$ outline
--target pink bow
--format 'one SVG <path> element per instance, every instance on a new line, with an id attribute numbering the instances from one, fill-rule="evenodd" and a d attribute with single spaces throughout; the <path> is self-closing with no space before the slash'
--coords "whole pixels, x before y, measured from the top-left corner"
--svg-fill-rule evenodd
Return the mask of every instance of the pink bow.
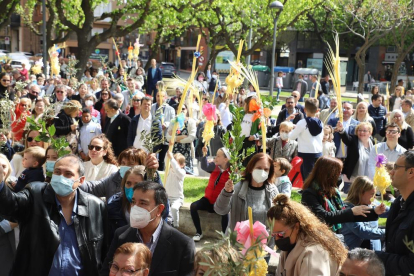
<path id="1" fill-rule="evenodd" d="M 246 221 L 238 222 L 237 223 L 234 230 L 237 232 L 237 241 L 242 244 L 243 244 L 244 248 L 242 251 L 243 256 L 253 243 L 259 238 L 263 246 L 265 251 L 269 253 L 278 257 L 277 253 L 266 245 L 267 243 L 267 238 L 269 235 L 266 229 L 265 225 L 258 221 L 253 224 L 253 242 L 251 239 L 249 222 L 247 219 Z"/>
<path id="2" fill-rule="evenodd" d="M 206 119 L 210 121 L 214 119 L 215 120 L 217 120 L 216 111 L 216 106 L 210 103 L 208 103 L 204 105 L 202 110 L 204 115 L 206 116 Z"/>

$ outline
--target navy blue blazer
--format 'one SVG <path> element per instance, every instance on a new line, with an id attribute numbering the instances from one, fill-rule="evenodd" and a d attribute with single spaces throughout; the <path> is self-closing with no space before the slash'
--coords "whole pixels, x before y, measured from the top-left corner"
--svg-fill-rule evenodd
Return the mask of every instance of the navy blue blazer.
<path id="1" fill-rule="evenodd" d="M 127 145 L 128 147 L 132 147 L 134 142 L 137 131 L 138 122 L 140 118 L 140 114 L 137 114 L 131 121 L 127 137 Z M 159 119 L 154 119 L 153 117 L 152 126 L 152 135 L 158 138 L 158 139 L 162 139 L 162 125 Z M 154 152 L 155 152 L 162 146 L 160 145 L 154 148 Z"/>
<path id="2" fill-rule="evenodd" d="M 154 79 L 152 76 L 152 68 L 151 66 L 148 70 L 147 75 L 147 86 L 150 86 L 155 87 L 157 82 L 162 80 L 162 74 L 161 69 L 157 68 L 156 67 L 156 71 L 154 75 Z"/>
<path id="3" fill-rule="evenodd" d="M 359 123 L 360 122 L 352 118 L 349 126 L 347 132 L 350 135 L 355 135 L 355 129 L 356 127 Z M 338 132 L 335 132 L 334 135 L 334 143 L 336 147 L 336 155 L 342 146 L 340 146 L 341 138 Z M 333 118 L 329 119 L 327 124 L 335 128 L 339 119 L 340 118 Z"/>

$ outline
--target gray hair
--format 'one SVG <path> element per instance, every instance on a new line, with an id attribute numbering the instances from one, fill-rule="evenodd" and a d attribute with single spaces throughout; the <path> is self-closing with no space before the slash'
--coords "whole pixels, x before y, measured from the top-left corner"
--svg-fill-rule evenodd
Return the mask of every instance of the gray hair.
<path id="1" fill-rule="evenodd" d="M 60 84 L 56 86 L 55 90 L 58 89 L 62 89 L 66 92 L 67 92 L 67 88 L 69 87 L 63 84 Z"/>
<path id="2" fill-rule="evenodd" d="M 373 276 L 385 276 L 385 270 L 384 266 L 382 262 L 373 251 L 366 249 L 360 248 L 356 248 L 348 252 L 348 259 L 352 261 L 356 261 L 365 262 L 367 263 L 367 271 L 368 275 Z"/>
<path id="3" fill-rule="evenodd" d="M 65 158 L 67 158 L 72 157 L 75 162 L 73 163 L 77 163 L 78 167 L 78 173 L 80 177 L 84 176 L 85 170 L 84 165 L 82 159 L 78 156 L 74 154 L 69 154 L 64 156 L 63 156 L 57 159 L 55 163 L 56 164 L 61 160 Z"/>
<path id="4" fill-rule="evenodd" d="M 39 88 L 39 90 L 41 90 L 39 85 L 38 85 L 34 83 L 33 83 L 29 85 L 29 90 L 31 90 L 35 87 Z"/>
<path id="5" fill-rule="evenodd" d="M 90 94 L 92 93 L 87 93 L 84 98 L 85 99 L 92 98 L 92 100 L 95 104 L 97 100 L 95 96 L 96 95 Z"/>
<path id="6" fill-rule="evenodd" d="M 116 100 L 124 100 L 124 96 L 122 94 L 118 93 L 116 94 L 112 97 L 112 98 Z"/>

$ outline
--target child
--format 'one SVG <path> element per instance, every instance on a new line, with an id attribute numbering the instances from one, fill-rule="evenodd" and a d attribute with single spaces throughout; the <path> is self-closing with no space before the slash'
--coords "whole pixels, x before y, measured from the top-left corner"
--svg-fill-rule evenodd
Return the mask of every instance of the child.
<path id="1" fill-rule="evenodd" d="M 202 151 L 204 156 L 201 160 L 201 168 L 207 172 L 211 173 L 208 184 L 205 190 L 205 195 L 199 200 L 191 204 L 190 209 L 192 219 L 197 232 L 193 239 L 193 240 L 197 242 L 203 238 L 198 210 L 204 210 L 215 214 L 214 205 L 220 193 L 224 187 L 226 182 L 229 178 L 229 164 L 230 154 L 227 148 L 220 148 L 217 152 L 214 162 L 207 162 L 207 148 L 203 147 Z M 222 225 L 222 232 L 225 233 L 228 223 L 228 214 L 222 216 L 221 227 Z"/>
<path id="2" fill-rule="evenodd" d="M 39 146 L 36 146 L 25 149 L 23 152 L 23 159 L 22 164 L 25 169 L 19 177 L 14 189 L 16 193 L 22 190 L 27 184 L 32 182 L 39 181 L 43 182 L 45 179 L 43 172 L 43 168 L 42 167 L 46 160 L 45 150 Z"/>
<path id="3" fill-rule="evenodd" d="M 302 179 L 306 179 L 310 173 L 317 159 L 322 156 L 323 124 L 319 119 L 315 116 L 318 110 L 318 100 L 314 98 L 308 98 L 305 102 L 305 106 L 304 110 L 306 114 L 306 118 L 302 119 L 297 123 L 295 128 L 289 135 L 289 139 L 298 139 L 298 156 L 302 158 L 303 162 L 301 168 Z"/>
<path id="4" fill-rule="evenodd" d="M 56 150 L 51 146 L 49 146 L 46 150 L 46 154 L 45 173 L 46 175 L 45 182 L 50 183 L 51 178 L 54 170 L 54 166 L 56 161 L 58 158 L 58 154 Z"/>
<path id="5" fill-rule="evenodd" d="M 11 131 L 9 130 L 2 130 L 2 132 L 0 132 L 0 153 L 3 154 L 7 157 L 9 161 L 11 160 L 15 152 L 11 145 L 12 145 L 11 138 L 10 140 L 11 135 Z"/>
<path id="6" fill-rule="evenodd" d="M 266 145 L 270 150 L 270 155 L 273 160 L 279 157 L 286 158 L 290 163 L 297 154 L 298 147 L 298 143 L 294 140 L 289 140 L 289 134 L 292 130 L 294 125 L 290 122 L 284 122 L 280 123 L 279 130 L 279 136 L 272 138 L 266 138 Z"/>
<path id="7" fill-rule="evenodd" d="M 277 178 L 275 183 L 279 192 L 279 193 L 283 193 L 287 195 L 290 199 L 291 195 L 292 184 L 290 181 L 289 177 L 287 176 L 292 168 L 292 166 L 289 161 L 285 158 L 275 158 L 274 161 L 275 170 L 275 174 Z"/>
<path id="8" fill-rule="evenodd" d="M 335 145 L 333 142 L 333 130 L 332 126 L 328 125 L 325 125 L 323 129 L 324 133 L 323 140 L 322 139 L 323 147 L 323 151 L 322 155 L 325 156 L 335 157 L 336 149 Z"/>
<path id="9" fill-rule="evenodd" d="M 276 86 L 278 91 L 277 94 L 277 102 L 279 102 L 279 96 L 283 87 L 283 72 L 279 71 L 278 74 L 278 76 L 276 80 Z"/>
<path id="10" fill-rule="evenodd" d="M 184 168 L 185 166 L 185 158 L 181 153 L 177 153 L 173 156 L 171 152 L 167 151 L 166 160 L 170 158 L 170 165 L 171 169 L 166 181 L 165 186 L 168 196 L 169 202 L 171 209 L 171 214 L 173 218 L 173 227 L 178 228 L 179 226 L 179 210 L 183 203 L 184 198 L 183 189 L 183 185 L 186 172 Z"/>

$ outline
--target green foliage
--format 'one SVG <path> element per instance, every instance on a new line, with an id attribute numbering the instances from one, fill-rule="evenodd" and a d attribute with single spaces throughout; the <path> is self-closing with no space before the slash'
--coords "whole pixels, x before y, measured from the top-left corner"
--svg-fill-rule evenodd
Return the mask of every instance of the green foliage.
<path id="1" fill-rule="evenodd" d="M 47 127 L 46 122 L 40 118 L 37 122 L 31 117 L 27 117 L 27 123 L 29 123 L 29 129 L 38 131 L 41 134 L 35 138 L 36 141 L 40 141 L 48 143 L 55 149 L 59 158 L 71 152 L 72 151 L 66 149 L 70 144 L 67 142 L 65 137 L 58 138 L 54 138 L 55 132 L 56 134 L 56 129 L 54 125 Z"/>
<path id="2" fill-rule="evenodd" d="M 273 110 L 274 108 L 274 106 L 278 105 L 278 102 L 276 97 L 268 96 L 261 96 L 261 99 L 263 104 L 263 108 L 270 108 L 268 109 Z"/>
<path id="3" fill-rule="evenodd" d="M 241 175 L 245 168 L 242 163 L 245 158 L 251 155 L 255 151 L 254 147 L 247 148 L 247 151 L 243 149 L 243 144 L 245 137 L 244 135 L 241 135 L 242 131 L 241 125 L 244 115 L 243 108 L 234 108 L 231 112 L 233 115 L 233 123 L 232 130 L 228 132 L 223 136 L 222 141 L 224 146 L 229 150 L 230 154 L 230 178 L 233 182 L 235 184 L 242 180 L 242 175 Z"/>

